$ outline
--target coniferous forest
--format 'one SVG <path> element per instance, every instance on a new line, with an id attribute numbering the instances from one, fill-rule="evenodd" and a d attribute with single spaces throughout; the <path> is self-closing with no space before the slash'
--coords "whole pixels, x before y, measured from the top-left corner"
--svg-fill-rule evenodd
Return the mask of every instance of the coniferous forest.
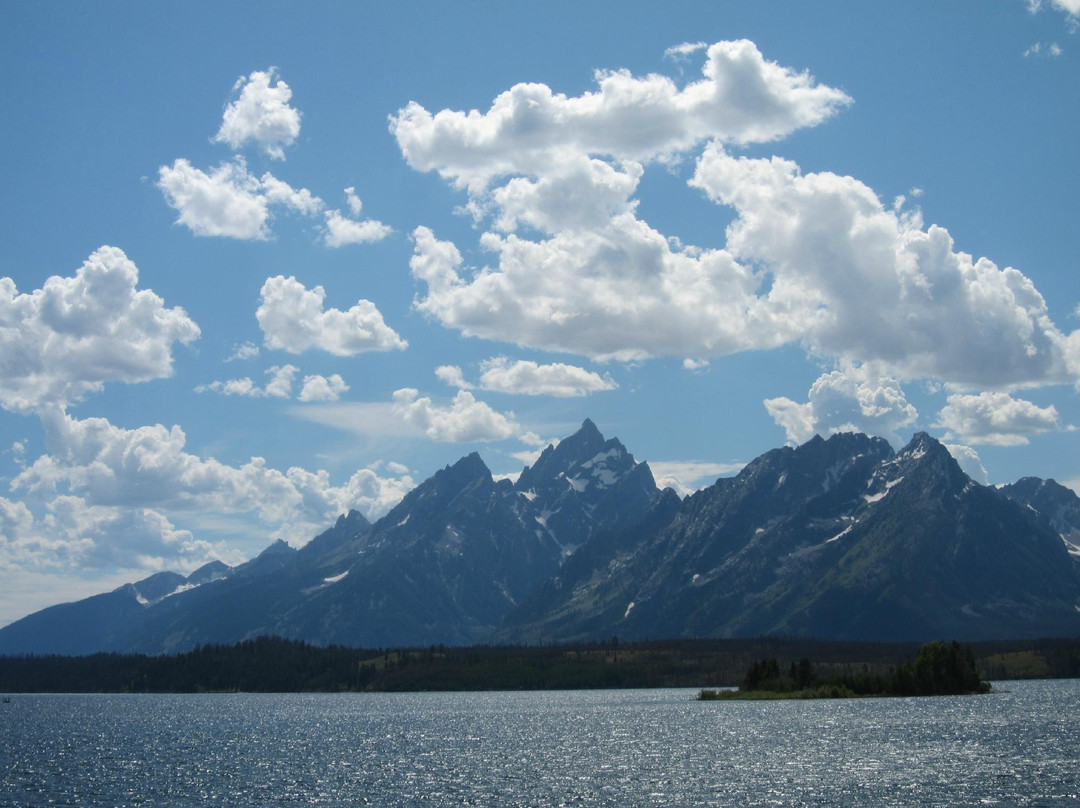
<path id="1" fill-rule="evenodd" d="M 954 642 L 948 645 L 940 640 L 922 645 L 914 661 L 903 661 L 885 673 L 870 671 L 868 667 L 854 672 L 849 670 L 821 676 L 807 656 L 784 671 L 776 659 L 759 660 L 751 665 L 737 691 L 704 689 L 699 693 L 698 700 L 743 699 L 774 699 L 841 698 L 868 696 L 925 696 L 981 694 L 991 692 L 991 685 L 980 676 L 972 647 Z"/>
<path id="2" fill-rule="evenodd" d="M 844 680 L 854 690 L 898 676 L 900 681 L 914 681 L 920 669 L 920 646 L 909 643 L 883 644 L 767 638 L 620 643 L 616 636 L 605 642 L 573 645 L 432 647 L 404 649 L 363 649 L 315 646 L 266 636 L 234 645 L 206 645 L 182 654 L 163 656 L 100 654 L 85 656 L 34 656 L 0 657 L 0 693 L 41 692 L 315 692 L 512 690 L 669 687 L 727 687 L 746 683 L 746 676 L 763 660 L 773 660 L 778 673 L 812 669 L 814 677 Z M 984 679 L 1080 676 L 1080 639 L 978 643 L 969 647 L 979 676 Z M 948 671 L 951 645 L 933 643 L 940 653 L 922 663 L 925 670 Z M 768 678 L 769 671 L 758 670 L 758 676 Z"/>

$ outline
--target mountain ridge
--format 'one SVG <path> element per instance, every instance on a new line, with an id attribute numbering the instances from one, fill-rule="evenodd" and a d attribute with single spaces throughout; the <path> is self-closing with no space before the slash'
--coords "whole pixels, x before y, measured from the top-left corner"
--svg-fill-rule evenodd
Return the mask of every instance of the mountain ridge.
<path id="1" fill-rule="evenodd" d="M 386 647 L 593 640 L 616 635 L 630 639 L 785 635 L 858 640 L 999 639 L 1080 633 L 1080 497 L 1057 483 L 1029 478 L 999 489 L 979 485 L 966 476 L 944 446 L 923 431 L 897 452 L 883 439 L 845 432 L 767 451 L 741 470 L 685 498 L 658 489 L 647 463 L 636 461 L 617 438 L 606 439 L 588 418 L 577 432 L 547 449 L 514 480 L 496 480 L 476 451 L 434 473 L 374 524 L 353 510 L 298 550 L 279 540 L 234 569 L 214 561 L 187 576 L 164 572 L 91 598 L 42 610 L 0 629 L 0 653 L 178 652 L 200 644 L 231 643 L 269 634 L 321 644 Z"/>

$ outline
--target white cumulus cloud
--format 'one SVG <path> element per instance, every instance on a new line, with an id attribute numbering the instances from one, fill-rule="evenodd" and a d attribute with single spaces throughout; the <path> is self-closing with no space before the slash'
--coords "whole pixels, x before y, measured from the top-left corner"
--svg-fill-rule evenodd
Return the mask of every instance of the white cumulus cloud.
<path id="1" fill-rule="evenodd" d="M 1064 13 L 1070 18 L 1070 22 L 1075 25 L 1080 18 L 1080 0 L 1048 0 L 1050 6 Z M 1029 10 L 1033 13 L 1037 12 L 1043 7 L 1043 0 L 1027 0 Z"/>
<path id="2" fill-rule="evenodd" d="M 603 359 L 635 360 L 658 355 L 724 354 L 754 346 L 746 330 L 756 319 L 753 311 L 747 312 L 757 282 L 752 271 L 737 265 L 725 251 L 672 252 L 665 237 L 628 213 L 597 230 L 582 232 L 565 231 L 540 243 L 511 235 L 484 234 L 481 245 L 499 256 L 498 266 L 472 271 L 465 267 L 456 245 L 437 239 L 431 230 L 421 226 L 414 233 L 413 275 L 427 284 L 427 294 L 416 299 L 416 308 L 466 335 Z M 771 340 L 762 324 L 760 343 L 783 344 L 783 336 Z"/>
<path id="3" fill-rule="evenodd" d="M 657 356 L 691 357 L 698 370 L 712 357 L 797 343 L 842 367 L 867 366 L 899 381 L 933 378 L 958 390 L 1009 389 L 1080 381 L 1080 332 L 1065 334 L 1056 327 L 1038 290 L 1022 272 L 961 252 L 943 226 L 924 227 L 919 212 L 884 204 L 872 189 L 853 178 L 826 172 L 804 174 L 792 160 L 732 157 L 723 144 L 768 141 L 825 120 L 851 101 L 845 94 L 765 59 L 751 42 L 678 46 L 668 54 L 682 58 L 705 52 L 703 78 L 682 87 L 662 76 L 635 77 L 624 71 L 598 74 L 598 90 L 571 98 L 538 84 L 517 85 L 496 98 L 487 112 L 443 110 L 434 114 L 413 103 L 393 118 L 391 128 L 408 163 L 418 170 L 437 172 L 467 194 L 469 210 L 482 230 L 478 244 L 491 260 L 469 267 L 457 246 L 422 225 L 413 231 L 412 275 L 426 287 L 413 303 L 418 310 L 465 335 L 604 360 L 635 361 Z M 647 164 L 700 148 L 690 186 L 735 213 L 722 247 L 682 245 L 639 218 L 635 195 Z"/>
<path id="4" fill-rule="evenodd" d="M 266 346 L 296 354 L 312 349 L 322 350 L 338 356 L 351 356 L 364 352 L 406 349 L 408 343 L 386 324 L 374 303 L 361 299 L 350 310 L 324 309 L 325 291 L 321 285 L 308 289 L 294 277 L 275 276 L 267 279 L 261 290 L 261 300 L 256 316 L 264 335 Z"/>
<path id="5" fill-rule="evenodd" d="M 21 295 L 11 278 L 0 278 L 0 407 L 25 414 L 45 405 L 73 403 L 111 380 L 132 383 L 167 377 L 172 373 L 172 345 L 177 342 L 187 344 L 200 337 L 200 330 L 181 308 L 166 308 L 162 299 L 149 289 L 137 289 L 139 269 L 119 248 L 105 246 L 94 252 L 71 277 L 52 276 L 40 289 Z"/>
<path id="6" fill-rule="evenodd" d="M 259 356 L 259 347 L 250 342 L 235 345 L 231 354 L 224 360 L 227 362 L 250 359 Z"/>
<path id="7" fill-rule="evenodd" d="M 196 168 L 185 158 L 177 158 L 172 165 L 160 167 L 158 185 L 170 206 L 178 212 L 177 223 L 186 227 L 198 236 L 225 237 L 243 240 L 268 240 L 271 236 L 272 207 L 283 207 L 308 216 L 318 213 L 323 207 L 323 201 L 306 189 L 296 189 L 267 172 L 261 178 L 248 173 L 245 161 L 241 157 L 222 164 L 208 173 Z"/>
<path id="8" fill-rule="evenodd" d="M 1080 376 L 1078 337 L 1063 335 L 1050 320 L 1044 299 L 1023 273 L 956 250 L 947 230 L 934 225 L 925 230 L 917 216 L 904 216 L 885 208 L 871 189 L 855 179 L 828 173 L 802 175 L 795 163 L 780 159 L 733 158 L 718 146 L 706 147 L 692 182 L 719 203 L 733 206 L 739 215 L 728 228 L 727 248 L 734 256 L 764 269 L 772 280 L 768 293 L 751 301 L 763 308 L 762 322 L 772 322 L 777 335 L 804 341 L 814 352 L 851 363 L 873 362 L 901 379 L 936 378 L 961 388 L 1014 387 L 1077 381 Z"/>
<path id="9" fill-rule="evenodd" d="M 234 150 L 240 149 L 245 143 L 253 142 L 266 154 L 273 159 L 284 159 L 284 147 L 291 145 L 300 134 L 300 112 L 288 105 L 293 93 L 288 85 L 277 77 L 275 67 L 265 71 L 256 71 L 237 81 L 233 89 L 238 95 L 225 109 L 221 126 L 213 140 L 227 144 Z"/>
<path id="10" fill-rule="evenodd" d="M 442 442 L 486 442 L 506 439 L 517 435 L 522 431 L 512 417 L 498 412 L 485 403 L 476 399 L 470 392 L 463 390 L 459 391 L 449 406 L 439 406 L 428 397 L 421 397 L 417 389 L 405 388 L 393 392 L 393 412 L 399 419 L 420 430 L 431 440 Z"/>
<path id="11" fill-rule="evenodd" d="M 494 392 L 523 395 L 567 397 L 585 396 L 595 392 L 617 389 L 618 385 L 608 376 L 603 376 L 579 367 L 562 363 L 541 364 L 526 360 L 513 361 L 505 357 L 494 357 L 480 363 L 481 374 L 478 382 L 474 385 L 466 381 L 460 368 L 453 366 L 444 366 L 436 369 L 436 375 L 448 384 L 464 389 L 477 388 Z"/>
<path id="12" fill-rule="evenodd" d="M 985 392 L 976 395 L 956 394 L 948 397 L 946 406 L 939 412 L 937 426 L 947 430 L 946 440 L 961 440 L 967 443 L 1004 446 L 1023 445 L 1029 443 L 1029 436 L 1060 429 L 1059 416 L 1055 406 L 1040 407 L 1030 401 L 1016 398 L 1004 392 Z"/>
<path id="13" fill-rule="evenodd" d="M 342 214 L 340 210 L 330 210 L 325 212 L 326 226 L 324 241 L 327 246 L 335 248 L 351 244 L 369 243 L 381 240 L 393 232 L 392 228 L 379 221 L 371 219 L 360 220 L 363 205 L 353 186 L 345 189 L 346 199 L 352 218 L 348 218 Z"/>
<path id="14" fill-rule="evenodd" d="M 739 144 L 772 141 L 803 127 L 816 125 L 852 101 L 844 92 L 815 82 L 810 76 L 766 60 L 752 42 L 741 40 L 708 46 L 701 79 L 681 87 L 667 77 L 654 74 L 637 78 L 625 70 L 596 72 L 597 90 L 569 98 L 542 84 L 518 84 L 496 98 L 486 113 L 445 110 L 433 114 L 413 101 L 391 119 L 391 129 L 408 164 L 421 171 L 435 171 L 459 185 L 480 189 L 497 177 L 510 174 L 543 175 L 568 154 L 608 155 L 618 160 L 646 160 L 686 150 L 707 137 Z"/>
<path id="15" fill-rule="evenodd" d="M 292 394 L 292 382 L 299 369 L 292 365 L 287 364 L 283 366 L 273 366 L 265 371 L 270 378 L 264 387 L 260 387 L 249 377 L 224 381 L 214 381 L 207 385 L 201 385 L 195 388 L 196 392 L 212 391 L 227 395 L 235 395 L 258 398 L 290 398 Z"/>
<path id="16" fill-rule="evenodd" d="M 79 497 L 62 494 L 44 504 L 38 519 L 24 503 L 0 498 L 0 568 L 7 572 L 97 570 L 109 567 L 143 571 L 157 571 L 165 568 L 190 570 L 215 558 L 242 560 L 222 544 L 195 539 L 190 531 L 178 528 L 163 514 L 148 508 L 127 509 L 92 505 Z"/>
<path id="17" fill-rule="evenodd" d="M 316 374 L 304 376 L 301 390 L 297 399 L 303 402 L 328 401 L 338 401 L 341 395 L 350 389 L 343 379 L 339 374 L 333 374 L 328 377 Z"/>
<path id="18" fill-rule="evenodd" d="M 166 427 L 160 424 L 129 429 L 115 426 L 103 418 L 76 419 L 57 407 L 42 414 L 48 452 L 35 460 L 12 481 L 11 490 L 25 493 L 26 504 L 55 502 L 61 496 L 77 497 L 89 508 L 151 509 L 169 514 L 219 514 L 252 513 L 301 544 L 312 537 L 338 515 L 355 507 L 374 519 L 386 512 L 415 484 L 408 476 L 384 478 L 367 469 L 359 470 L 341 486 L 332 485 L 328 472 L 292 467 L 284 472 L 268 467 L 264 459 L 255 456 L 241 466 L 232 466 L 185 451 L 186 436 L 179 426 Z M 14 516 L 25 520 L 20 511 Z"/>
<path id="19" fill-rule="evenodd" d="M 824 374 L 816 380 L 810 389 L 807 402 L 799 403 L 785 397 L 767 399 L 764 403 L 770 415 L 784 429 L 789 440 L 800 445 L 817 434 L 828 435 L 840 432 L 860 432 L 883 437 L 895 444 L 901 441 L 897 431 L 913 424 L 917 417 L 917 409 L 908 402 L 900 384 L 893 378 L 878 376 L 865 368 L 849 368 Z"/>
<path id="20" fill-rule="evenodd" d="M 324 240 L 327 246 L 334 248 L 352 244 L 358 244 L 375 242 L 381 240 L 393 232 L 392 228 L 379 221 L 370 219 L 359 221 L 344 217 L 339 210 L 331 210 L 326 212 L 326 229 Z"/>

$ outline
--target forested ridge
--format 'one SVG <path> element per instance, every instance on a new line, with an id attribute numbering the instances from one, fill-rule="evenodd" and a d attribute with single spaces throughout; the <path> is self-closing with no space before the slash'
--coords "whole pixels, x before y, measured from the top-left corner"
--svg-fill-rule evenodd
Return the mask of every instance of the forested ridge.
<path id="1" fill-rule="evenodd" d="M 265 637 L 230 645 L 208 645 L 172 656 L 118 655 L 0 657 L 0 692 L 301 692 L 570 689 L 660 687 L 721 687 L 738 685 L 756 660 L 775 659 L 785 667 L 809 658 L 821 675 L 884 676 L 919 652 L 918 643 L 862 643 L 768 638 L 717 640 L 650 641 L 620 644 L 617 637 L 605 642 L 569 645 L 441 647 L 398 649 L 363 649 L 315 646 L 296 641 Z M 1080 639 L 1053 640 L 976 643 L 971 646 L 982 678 L 1080 677 Z"/>

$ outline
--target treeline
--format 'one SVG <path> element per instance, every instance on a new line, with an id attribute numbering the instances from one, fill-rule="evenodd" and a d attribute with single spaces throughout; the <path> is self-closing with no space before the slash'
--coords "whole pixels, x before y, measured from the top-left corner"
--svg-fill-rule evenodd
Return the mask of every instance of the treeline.
<path id="1" fill-rule="evenodd" d="M 808 658 L 804 657 L 798 663 L 792 662 L 787 670 L 783 670 L 776 659 L 759 660 L 751 665 L 737 691 L 702 690 L 698 697 L 702 700 L 733 698 L 838 698 L 872 696 L 922 696 L 975 694 L 990 692 L 990 686 L 980 675 L 972 648 L 955 642 L 948 644 L 938 641 L 922 645 L 914 660 L 901 662 L 885 673 L 873 673 L 867 667 L 860 671 L 820 675 Z"/>
<path id="2" fill-rule="evenodd" d="M 919 652 L 918 644 L 885 644 L 770 638 L 718 640 L 691 640 L 620 643 L 615 637 L 605 642 L 541 646 L 491 646 L 370 649 L 314 646 L 292 640 L 261 638 L 232 645 L 206 645 L 184 653 L 165 656 L 102 654 L 80 657 L 42 656 L 0 657 L 0 693 L 37 692 L 281 692 L 509 690 L 672 687 L 727 687 L 739 684 L 755 661 L 776 659 L 777 671 L 788 671 L 803 658 L 813 659 L 814 677 L 846 677 L 854 690 L 860 678 L 885 677 Z M 1010 678 L 1010 670 L 1021 676 L 1080 677 L 1080 639 L 975 645 L 974 652 L 982 678 Z"/>

